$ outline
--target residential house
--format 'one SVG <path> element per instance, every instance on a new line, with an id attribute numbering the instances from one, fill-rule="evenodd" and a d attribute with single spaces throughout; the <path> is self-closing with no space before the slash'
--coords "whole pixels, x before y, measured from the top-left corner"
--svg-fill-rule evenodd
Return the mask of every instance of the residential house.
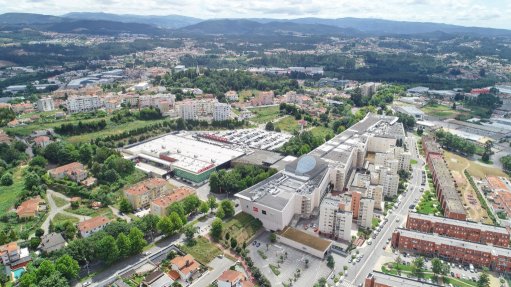
<path id="1" fill-rule="evenodd" d="M 82 237 L 85 238 L 101 230 L 105 227 L 110 223 L 109 219 L 103 216 L 98 216 L 78 223 L 78 229 Z"/>
<path id="2" fill-rule="evenodd" d="M 50 138 L 47 136 L 39 136 L 33 139 L 33 140 L 36 145 L 43 148 L 50 144 L 52 142 Z"/>
<path id="3" fill-rule="evenodd" d="M 180 187 L 170 194 L 162 197 L 157 198 L 152 201 L 150 205 L 150 213 L 159 216 L 164 216 L 168 215 L 167 209 L 172 203 L 177 202 L 182 200 L 188 196 L 194 194 L 195 192 L 193 189 L 185 187 Z"/>
<path id="4" fill-rule="evenodd" d="M 182 280 L 186 281 L 193 277 L 193 275 L 197 273 L 200 268 L 200 264 L 190 255 L 188 254 L 184 256 L 178 256 L 171 260 L 171 269 L 177 272 Z"/>
<path id="5" fill-rule="evenodd" d="M 153 199 L 163 196 L 167 194 L 171 191 L 169 183 L 165 179 L 161 178 L 150 178 L 134 185 L 125 190 L 124 189 L 124 194 L 127 199 L 131 204 L 133 208 L 137 209 L 148 206 Z"/>
<path id="6" fill-rule="evenodd" d="M 217 280 L 217 286 L 220 287 L 251 287 L 255 286 L 253 283 L 248 280 L 244 274 L 238 271 L 234 270 L 225 270 Z"/>
<path id="7" fill-rule="evenodd" d="M 66 242 L 62 235 L 60 233 L 52 232 L 41 237 L 41 242 L 38 247 L 38 249 L 45 253 L 49 253 L 60 250 L 66 246 Z"/>
<path id="8" fill-rule="evenodd" d="M 171 286 L 174 281 L 165 273 L 160 270 L 155 270 L 145 277 L 146 278 L 142 281 L 140 286 L 145 287 L 164 287 Z"/>
<path id="9" fill-rule="evenodd" d="M 39 205 L 44 202 L 41 198 L 41 197 L 37 196 L 37 197 L 32 198 L 25 201 L 20 204 L 16 210 L 17 215 L 20 219 L 27 218 L 32 218 L 36 216 L 38 214 L 39 210 Z"/>
<path id="10" fill-rule="evenodd" d="M 68 178 L 76 182 L 80 182 L 86 179 L 88 175 L 86 169 L 85 171 L 84 165 L 78 162 L 74 162 L 69 164 L 62 166 L 49 170 L 49 174 L 52 178 L 57 179 L 63 179 L 67 177 Z"/>
<path id="11" fill-rule="evenodd" d="M 3 265 L 8 266 L 13 270 L 22 267 L 26 266 L 32 259 L 28 250 L 28 248 L 20 248 L 15 241 L 10 243 L 0 246 L 0 258 Z"/>

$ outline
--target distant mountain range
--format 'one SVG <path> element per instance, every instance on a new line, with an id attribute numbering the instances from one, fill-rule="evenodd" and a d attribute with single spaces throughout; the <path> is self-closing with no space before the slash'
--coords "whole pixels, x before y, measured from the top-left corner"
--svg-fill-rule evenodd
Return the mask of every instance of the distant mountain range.
<path id="1" fill-rule="evenodd" d="M 511 37 L 511 30 L 462 26 L 445 24 L 422 22 L 409 22 L 375 19 L 353 18 L 324 19 L 320 18 L 280 19 L 255 18 L 251 19 L 213 19 L 207 20 L 177 15 L 160 16 L 124 15 L 101 13 L 76 12 L 58 16 L 23 13 L 10 13 L 0 14 L 0 26 L 29 26 L 35 29 L 59 32 L 107 35 L 126 33 L 157 35 L 171 33 L 242 35 L 258 34 L 259 35 L 281 33 L 295 33 L 313 35 L 346 35 L 359 36 L 372 35 L 376 36 L 389 35 L 431 35 L 456 34 L 493 37 L 498 36 Z"/>

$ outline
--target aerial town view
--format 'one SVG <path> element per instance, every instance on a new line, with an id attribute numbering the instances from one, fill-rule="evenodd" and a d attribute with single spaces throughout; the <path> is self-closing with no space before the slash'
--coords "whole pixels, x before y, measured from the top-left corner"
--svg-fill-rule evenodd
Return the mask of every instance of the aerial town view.
<path id="1" fill-rule="evenodd" d="M 511 13 L 510 0 L 383 0 L 379 1 L 331 0 L 223 0 L 71 1 L 59 0 L 0 0 L 0 287 L 189 287 L 435 287 L 511 287 Z"/>

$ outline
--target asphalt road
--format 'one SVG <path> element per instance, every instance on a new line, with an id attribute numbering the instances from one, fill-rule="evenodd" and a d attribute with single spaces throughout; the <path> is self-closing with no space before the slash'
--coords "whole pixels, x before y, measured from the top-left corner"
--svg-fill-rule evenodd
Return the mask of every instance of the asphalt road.
<path id="1" fill-rule="evenodd" d="M 405 221 L 409 210 L 409 206 L 421 197 L 422 193 L 420 191 L 422 180 L 422 171 L 425 163 L 416 149 L 416 142 L 414 138 L 408 138 L 407 141 L 412 148 L 410 150 L 413 158 L 419 162 L 412 166 L 412 177 L 409 183 L 408 190 L 404 195 L 397 209 L 390 214 L 387 215 L 388 222 L 384 225 L 382 230 L 374 240 L 373 238 L 373 244 L 365 247 L 359 250 L 363 256 L 362 260 L 354 265 L 350 266 L 347 276 L 344 280 L 353 285 L 357 286 L 364 283 L 364 279 L 373 271 L 378 260 L 385 253 L 384 249 L 387 245 L 387 239 L 392 237 L 393 231 Z"/>

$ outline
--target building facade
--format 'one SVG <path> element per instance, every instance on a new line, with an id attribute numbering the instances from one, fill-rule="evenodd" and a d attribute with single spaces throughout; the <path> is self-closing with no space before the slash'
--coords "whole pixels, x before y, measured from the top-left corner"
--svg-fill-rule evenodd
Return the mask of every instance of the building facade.
<path id="1" fill-rule="evenodd" d="M 53 111 L 55 108 L 53 99 L 50 97 L 41 97 L 37 102 L 37 107 L 38 111 L 43 112 Z"/>

